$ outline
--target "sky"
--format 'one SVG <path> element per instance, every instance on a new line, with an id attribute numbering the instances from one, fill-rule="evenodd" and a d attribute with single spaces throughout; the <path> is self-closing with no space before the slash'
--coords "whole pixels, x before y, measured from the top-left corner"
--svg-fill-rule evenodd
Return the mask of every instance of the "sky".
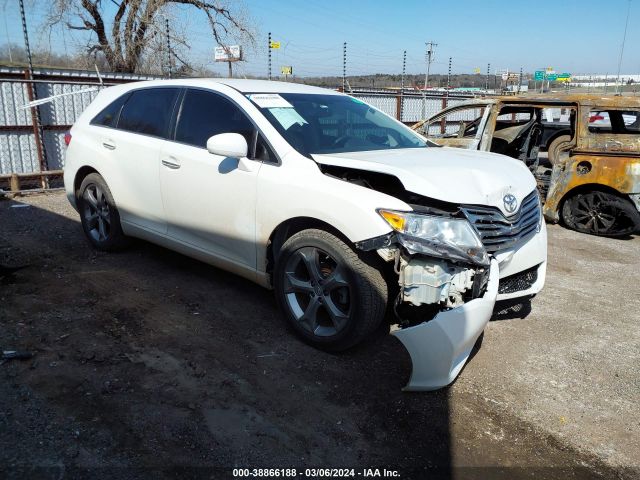
<path id="1" fill-rule="evenodd" d="M 453 73 L 472 73 L 478 67 L 484 75 L 490 63 L 492 71 L 503 70 L 531 72 L 546 67 L 573 74 L 616 73 L 629 4 L 630 15 L 621 70 L 623 74 L 640 74 L 640 0 L 421 0 L 384 1 L 376 0 L 244 0 L 244 7 L 257 31 L 258 48 L 246 50 L 247 60 L 236 66 L 236 74 L 267 75 L 267 33 L 271 32 L 272 39 L 281 43 L 280 50 L 272 50 L 272 71 L 279 71 L 281 65 L 292 65 L 296 76 L 342 75 L 342 59 L 343 42 L 347 42 L 347 75 L 402 72 L 403 50 L 407 52 L 406 73 L 423 73 L 425 69 L 425 41 L 435 41 L 435 59 L 431 67 L 432 73 L 446 73 L 451 56 Z M 226 65 L 212 62 L 214 44 L 206 18 L 189 7 L 178 7 L 168 11 L 173 29 L 186 35 L 191 45 L 188 56 L 194 63 L 207 66 L 220 74 L 226 74 Z M 32 46 L 70 53 L 85 43 L 81 33 L 61 28 L 50 33 L 40 27 L 50 0 L 25 0 Z M 0 0 L 0 44 L 7 41 L 23 45 L 18 0 Z M 104 8 L 112 8 L 110 0 L 103 0 Z"/>

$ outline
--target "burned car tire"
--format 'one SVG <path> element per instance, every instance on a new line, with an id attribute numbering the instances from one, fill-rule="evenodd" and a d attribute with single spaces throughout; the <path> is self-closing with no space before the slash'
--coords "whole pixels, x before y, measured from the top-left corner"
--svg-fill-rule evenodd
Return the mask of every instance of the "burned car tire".
<path id="1" fill-rule="evenodd" d="M 279 253 L 274 274 L 274 283 L 277 300 L 287 322 L 296 333 L 309 344 L 325 350 L 336 351 L 344 350 L 360 342 L 377 328 L 384 317 L 388 295 L 386 283 L 380 271 L 362 260 L 351 247 L 333 234 L 318 229 L 307 229 L 295 234 L 286 241 Z"/>
<path id="2" fill-rule="evenodd" d="M 556 138 L 549 144 L 548 151 L 548 159 L 552 166 L 558 163 L 559 156 L 566 147 L 570 144 L 572 139 L 571 135 L 561 135 Z"/>
<path id="3" fill-rule="evenodd" d="M 607 192 L 597 190 L 584 193 L 577 193 L 565 201 L 562 207 L 562 220 L 568 228 L 584 233 L 601 236 L 614 237 L 622 237 L 635 233 L 640 227 L 640 214 L 635 208 L 630 201 Z"/>
<path id="4" fill-rule="evenodd" d="M 85 234 L 92 246 L 99 250 L 108 251 L 117 251 L 128 245 L 128 239 L 124 234 L 121 227 L 119 214 L 111 193 L 104 179 L 97 172 L 85 176 L 77 193 L 77 204 L 81 219 L 82 226 Z"/>

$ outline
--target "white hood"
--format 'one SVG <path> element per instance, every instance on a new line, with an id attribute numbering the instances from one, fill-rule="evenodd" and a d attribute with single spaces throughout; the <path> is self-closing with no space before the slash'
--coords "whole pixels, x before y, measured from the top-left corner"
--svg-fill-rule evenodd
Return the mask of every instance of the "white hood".
<path id="1" fill-rule="evenodd" d="M 512 215 L 506 212 L 503 197 L 509 193 L 516 197 L 518 208 L 524 198 L 536 188 L 536 180 L 522 161 L 492 153 L 445 147 L 423 148 L 351 152 L 336 154 L 316 154 L 312 156 L 318 163 L 322 164 L 390 174 L 397 177 L 408 191 L 428 197 L 448 202 L 463 204 L 472 204 L 498 207 L 506 215 Z"/>

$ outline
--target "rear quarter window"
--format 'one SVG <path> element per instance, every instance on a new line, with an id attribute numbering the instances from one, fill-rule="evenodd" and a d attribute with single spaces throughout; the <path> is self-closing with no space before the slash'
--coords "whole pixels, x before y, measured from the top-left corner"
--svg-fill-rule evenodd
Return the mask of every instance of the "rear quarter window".
<path id="1" fill-rule="evenodd" d="M 123 105 L 129 97 L 130 92 L 128 92 L 121 96 L 110 104 L 91 120 L 90 124 L 108 127 L 116 127 L 119 115 Z"/>
<path id="2" fill-rule="evenodd" d="M 123 106 L 118 119 L 117 128 L 126 131 L 159 137 L 164 138 L 168 138 L 168 132 L 175 101 L 180 90 L 176 88 L 150 88 L 133 91 Z"/>

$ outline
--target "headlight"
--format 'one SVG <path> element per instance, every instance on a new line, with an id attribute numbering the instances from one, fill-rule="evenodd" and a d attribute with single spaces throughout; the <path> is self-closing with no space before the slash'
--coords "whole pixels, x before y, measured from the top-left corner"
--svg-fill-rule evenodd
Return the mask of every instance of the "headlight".
<path id="1" fill-rule="evenodd" d="M 379 209 L 378 212 L 393 229 L 401 235 L 398 236 L 401 244 L 410 250 L 443 258 L 450 258 L 483 265 L 489 265 L 488 255 L 480 239 L 473 228 L 467 220 L 427 215 L 410 212 L 404 212 Z"/>

